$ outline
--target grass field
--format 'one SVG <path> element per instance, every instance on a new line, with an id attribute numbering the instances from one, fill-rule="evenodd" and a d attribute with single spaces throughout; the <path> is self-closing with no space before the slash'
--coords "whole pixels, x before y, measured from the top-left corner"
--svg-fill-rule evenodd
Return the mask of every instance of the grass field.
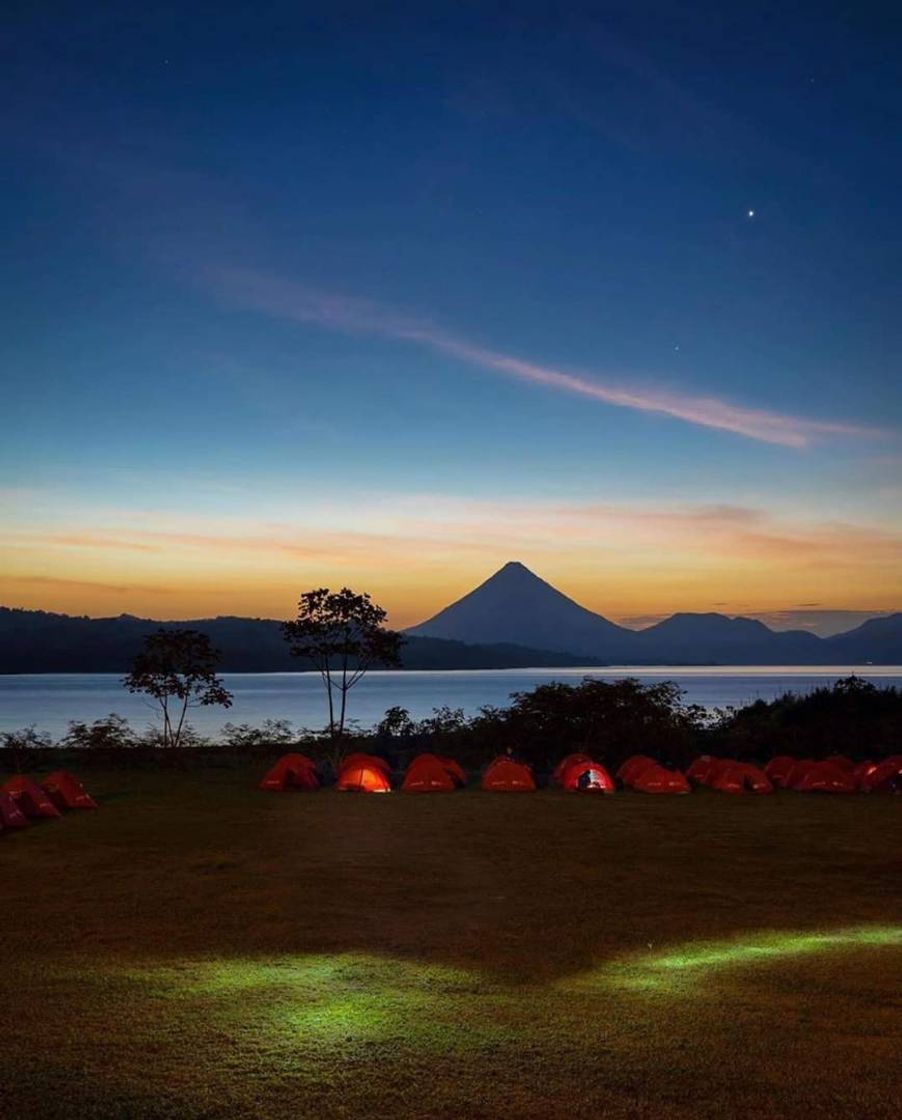
<path id="1" fill-rule="evenodd" d="M 101 773 L 87 779 L 102 808 L 0 837 L 0 945 L 4 996 L 0 1021 L 0 1112 L 6 1120 L 67 1118 L 508 1117 L 788 1118 L 899 1117 L 902 1103 L 902 798 L 824 797 L 794 794 L 738 799 L 703 791 L 687 797 L 453 794 L 442 796 L 273 795 L 256 792 L 252 772 L 202 774 Z"/>

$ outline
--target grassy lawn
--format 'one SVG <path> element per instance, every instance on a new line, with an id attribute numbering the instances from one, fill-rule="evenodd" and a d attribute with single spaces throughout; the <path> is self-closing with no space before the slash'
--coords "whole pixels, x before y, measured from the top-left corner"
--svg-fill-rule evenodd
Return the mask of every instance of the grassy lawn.
<path id="1" fill-rule="evenodd" d="M 86 779 L 102 808 L 0 837 L 0 941 L 4 995 L 0 1033 L 0 1114 L 13 1120 L 65 1118 L 504 1117 L 794 1118 L 899 1117 L 902 1091 L 902 798 L 799 795 L 733 798 L 705 791 L 688 797 L 453 794 L 444 796 L 272 795 L 255 791 L 256 771 L 203 774 L 100 773 Z"/>

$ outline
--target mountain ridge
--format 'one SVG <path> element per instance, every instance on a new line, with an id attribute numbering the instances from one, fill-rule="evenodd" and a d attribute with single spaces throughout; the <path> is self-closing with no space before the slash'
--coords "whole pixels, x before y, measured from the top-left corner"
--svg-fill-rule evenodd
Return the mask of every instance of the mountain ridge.
<path id="1" fill-rule="evenodd" d="M 406 669 L 544 668 L 614 665 L 807 665 L 902 664 L 902 612 L 868 620 L 841 634 L 824 639 L 803 630 L 773 631 L 760 620 L 711 612 L 678 612 L 638 632 L 625 628 L 579 604 L 518 562 L 510 561 L 471 591 L 423 622 L 406 629 L 402 665 Z M 289 655 L 277 620 L 226 615 L 205 619 L 157 621 L 126 614 L 99 619 L 0 606 L 0 673 L 125 672 L 144 635 L 162 625 L 202 629 L 223 652 L 223 672 L 298 671 L 306 666 Z"/>
<path id="2" fill-rule="evenodd" d="M 510 561 L 466 595 L 404 632 L 411 635 L 451 638 L 462 641 L 504 640 L 552 649 L 563 649 L 608 661 L 642 664 L 825 664 L 867 660 L 888 663 L 902 662 L 902 613 L 868 621 L 842 634 L 823 639 L 805 630 L 773 631 L 760 620 L 711 612 L 678 612 L 638 632 L 621 626 L 575 602 L 517 561 Z"/>

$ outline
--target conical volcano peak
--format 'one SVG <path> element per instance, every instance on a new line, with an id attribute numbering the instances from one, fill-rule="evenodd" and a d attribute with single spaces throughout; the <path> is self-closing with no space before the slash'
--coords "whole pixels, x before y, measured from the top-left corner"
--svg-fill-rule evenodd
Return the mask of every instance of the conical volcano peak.
<path id="1" fill-rule="evenodd" d="M 534 581 L 541 584 L 545 582 L 520 561 L 508 561 L 491 576 L 487 582 L 496 581 Z"/>
<path id="2" fill-rule="evenodd" d="M 408 631 L 415 635 L 450 639 L 473 643 L 509 643 L 597 657 L 624 657 L 633 644 L 636 636 L 576 603 L 518 561 L 509 561 L 471 592 L 433 617 Z M 540 638 L 552 644 L 535 645 Z"/>

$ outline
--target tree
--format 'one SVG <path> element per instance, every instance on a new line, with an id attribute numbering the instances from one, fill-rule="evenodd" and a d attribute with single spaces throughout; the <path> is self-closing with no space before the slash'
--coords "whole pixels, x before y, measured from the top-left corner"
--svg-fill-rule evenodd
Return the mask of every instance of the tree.
<path id="1" fill-rule="evenodd" d="M 400 663 L 401 635 L 384 627 L 387 612 L 372 602 L 368 593 L 358 594 L 346 587 L 335 593 L 324 587 L 303 593 L 299 601 L 297 619 L 282 624 L 282 632 L 292 655 L 310 661 L 320 673 L 327 694 L 329 717 L 328 731 L 333 739 L 341 739 L 345 729 L 348 694 L 372 666 L 398 667 Z M 336 719 L 336 699 L 339 714 Z"/>
<path id="2" fill-rule="evenodd" d="M 193 630 L 169 630 L 161 628 L 145 637 L 143 650 L 133 660 L 131 671 L 123 680 L 124 685 L 131 693 L 143 693 L 151 697 L 159 707 L 163 719 L 162 744 L 165 748 L 177 748 L 182 742 L 189 707 L 220 705 L 227 708 L 232 705 L 232 696 L 215 672 L 220 660 L 220 653 L 213 648 L 207 635 Z"/>

